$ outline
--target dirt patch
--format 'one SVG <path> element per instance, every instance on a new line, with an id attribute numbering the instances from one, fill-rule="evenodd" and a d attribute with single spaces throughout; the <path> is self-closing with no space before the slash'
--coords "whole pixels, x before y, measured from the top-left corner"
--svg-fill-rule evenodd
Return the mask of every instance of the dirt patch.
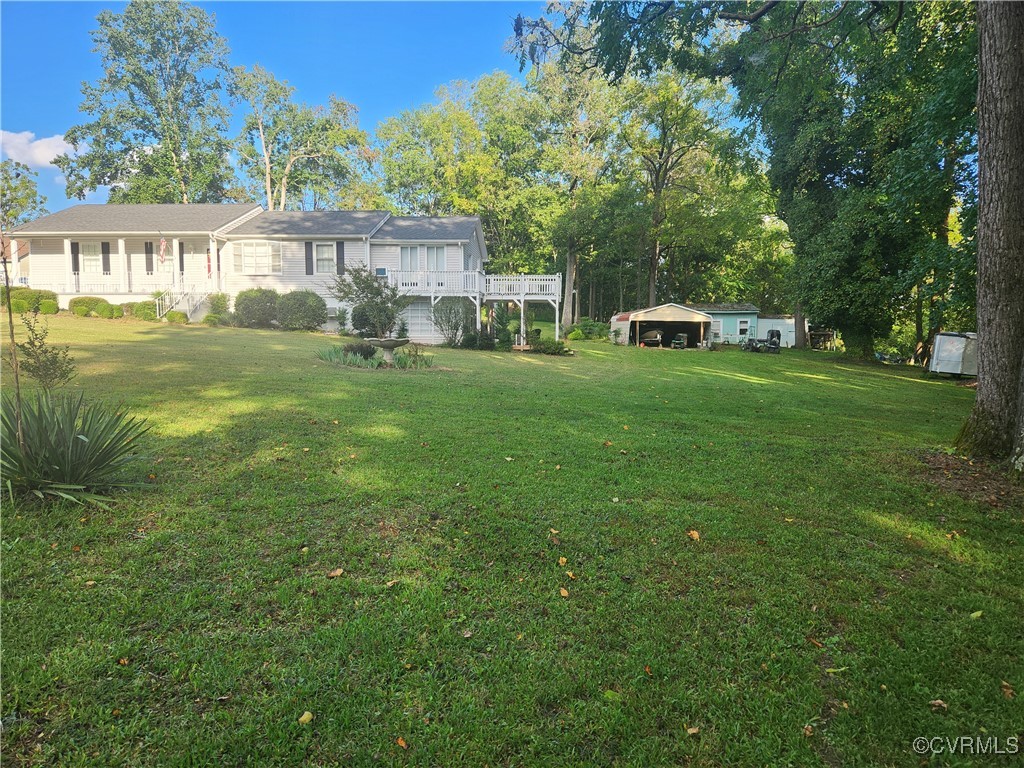
<path id="1" fill-rule="evenodd" d="M 1024 489 L 1011 481 L 1006 473 L 985 462 L 942 453 L 929 453 L 920 457 L 927 468 L 925 472 L 927 480 L 943 490 L 957 495 L 965 499 L 987 505 L 996 509 L 1024 509 Z"/>

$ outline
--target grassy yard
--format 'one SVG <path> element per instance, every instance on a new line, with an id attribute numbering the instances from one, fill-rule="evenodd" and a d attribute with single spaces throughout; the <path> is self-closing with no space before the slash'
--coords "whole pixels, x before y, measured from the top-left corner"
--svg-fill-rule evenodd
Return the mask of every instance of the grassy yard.
<path id="1" fill-rule="evenodd" d="M 403 372 L 336 368 L 313 359 L 323 336 L 185 327 L 58 316 L 51 320 L 51 342 L 71 344 L 81 372 L 73 388 L 129 405 L 152 424 L 138 472 L 146 487 L 118 500 L 110 512 L 80 507 L 3 506 L 3 756 L 5 765 L 173 765 L 916 766 L 915 736 L 1017 736 L 1024 725 L 1024 513 L 1016 500 L 968 501 L 932 483 L 921 456 L 948 445 L 973 401 L 971 390 L 908 371 L 856 364 L 824 352 L 765 355 L 634 350 L 579 343 L 575 359 L 438 350 L 435 370 Z M 940 756 L 928 765 L 980 765 L 986 758 Z"/>

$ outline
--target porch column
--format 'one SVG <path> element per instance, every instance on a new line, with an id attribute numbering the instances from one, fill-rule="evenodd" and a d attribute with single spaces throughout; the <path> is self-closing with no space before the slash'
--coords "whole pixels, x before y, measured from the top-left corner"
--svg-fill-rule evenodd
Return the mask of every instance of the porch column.
<path id="1" fill-rule="evenodd" d="M 179 255 L 179 238 L 172 238 L 171 251 L 170 257 L 172 268 L 172 283 L 180 286 L 183 278 L 179 273 L 178 267 Z"/>
<path id="2" fill-rule="evenodd" d="M 69 237 L 63 240 L 66 268 L 66 292 L 71 293 L 76 292 L 74 285 L 74 277 L 72 269 L 71 241 Z"/>
<path id="3" fill-rule="evenodd" d="M 525 299 L 520 299 L 521 316 L 520 331 L 521 343 L 524 345 L 528 345 L 525 321 Z"/>
<path id="4" fill-rule="evenodd" d="M 119 238 L 117 242 L 118 246 L 118 259 L 120 266 L 119 270 L 120 276 L 120 288 L 123 293 L 129 291 L 129 274 L 126 257 L 126 248 L 125 239 Z"/>
<path id="5" fill-rule="evenodd" d="M 559 299 L 558 292 L 556 292 L 555 301 L 555 315 L 554 332 L 554 336 L 555 342 L 559 340 L 560 323 L 559 304 Z"/>

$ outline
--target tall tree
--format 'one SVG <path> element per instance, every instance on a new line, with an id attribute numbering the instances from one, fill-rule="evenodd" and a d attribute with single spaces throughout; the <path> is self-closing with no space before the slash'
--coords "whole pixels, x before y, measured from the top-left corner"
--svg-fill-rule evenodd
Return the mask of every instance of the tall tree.
<path id="1" fill-rule="evenodd" d="M 247 109 L 242 131 L 235 144 L 242 170 L 261 192 L 267 210 L 284 210 L 289 207 L 319 206 L 332 198 L 333 190 L 344 188 L 353 178 L 357 152 L 366 146 L 366 135 L 358 129 L 355 118 L 356 110 L 351 104 L 332 96 L 326 108 L 293 103 L 294 89 L 258 64 L 250 71 L 242 67 L 235 68 L 231 92 Z"/>
<path id="2" fill-rule="evenodd" d="M 1024 275 L 1024 92 L 1019 85 L 1024 81 L 1024 5 L 1013 3 L 983 2 L 978 5 L 979 50 L 978 124 L 979 140 L 979 181 L 977 291 L 979 346 L 979 375 L 975 407 L 959 438 L 961 446 L 979 454 L 1001 458 L 1010 457 L 1017 474 L 1024 476 Z"/>
<path id="3" fill-rule="evenodd" d="M 198 7 L 171 0 L 131 0 L 122 13 L 105 10 L 98 15 L 99 28 L 91 33 L 103 67 L 103 76 L 93 84 L 83 84 L 81 111 L 92 119 L 69 129 L 64 137 L 76 150 L 53 161 L 65 174 L 68 196 L 80 198 L 102 186 L 111 187 L 110 201 L 144 203 L 221 201 L 230 176 L 225 135 L 227 112 L 220 98 L 226 67 L 227 44 L 215 31 L 214 18 Z"/>

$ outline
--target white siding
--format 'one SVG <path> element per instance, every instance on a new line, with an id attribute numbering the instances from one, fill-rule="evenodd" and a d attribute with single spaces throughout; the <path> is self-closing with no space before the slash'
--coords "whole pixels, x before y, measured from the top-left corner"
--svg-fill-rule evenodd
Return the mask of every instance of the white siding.
<path id="1" fill-rule="evenodd" d="M 334 274 L 319 274 L 307 275 L 305 267 L 305 241 L 281 241 L 282 274 L 269 275 L 245 275 L 234 272 L 233 242 L 225 243 L 221 248 L 222 290 L 234 297 L 240 291 L 255 288 L 270 288 L 282 293 L 298 290 L 311 290 L 324 297 L 330 307 L 336 306 L 337 302 L 328 292 L 334 281 Z M 364 243 L 357 240 L 345 241 L 345 263 L 348 268 L 364 262 Z M 314 242 L 326 242 L 326 240 L 318 240 Z"/>
<path id="2" fill-rule="evenodd" d="M 481 257 L 481 252 L 476 233 L 474 233 L 473 237 L 466 243 L 465 247 L 470 257 L 470 270 L 477 271 L 483 269 Z"/>
<path id="3" fill-rule="evenodd" d="M 390 271 L 399 271 L 400 259 L 400 245 L 376 244 L 371 243 L 370 257 L 370 268 L 375 269 L 381 267 L 385 267 Z"/>
<path id="4" fill-rule="evenodd" d="M 67 281 L 70 269 L 64 249 L 64 240 L 57 238 L 47 238 L 45 239 L 32 239 L 30 260 L 31 264 L 31 284 L 46 289 L 53 285 L 63 286 Z"/>

